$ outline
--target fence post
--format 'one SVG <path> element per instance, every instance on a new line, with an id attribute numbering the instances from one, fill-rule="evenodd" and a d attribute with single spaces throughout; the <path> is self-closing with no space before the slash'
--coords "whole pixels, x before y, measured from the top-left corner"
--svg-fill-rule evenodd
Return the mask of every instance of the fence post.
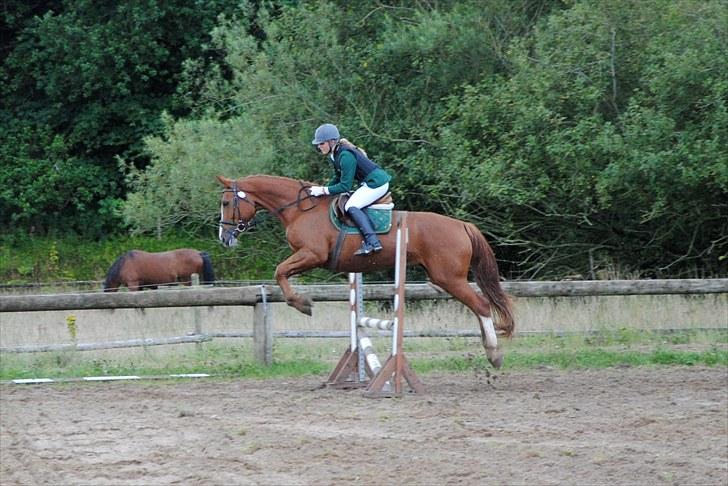
<path id="1" fill-rule="evenodd" d="M 272 344 L 273 336 L 272 329 L 271 308 L 267 301 L 267 290 L 265 285 L 261 285 L 261 302 L 257 302 L 254 306 L 254 322 L 253 337 L 254 357 L 257 362 L 262 363 L 267 366 L 272 365 Z"/>
<path id="2" fill-rule="evenodd" d="M 202 334 L 202 325 L 201 312 L 199 307 L 193 307 L 194 334 L 198 336 Z M 192 273 L 190 277 L 191 277 L 191 287 L 199 287 L 200 283 L 200 278 L 198 273 Z M 195 346 L 198 352 L 202 350 L 202 342 L 197 342 Z"/>

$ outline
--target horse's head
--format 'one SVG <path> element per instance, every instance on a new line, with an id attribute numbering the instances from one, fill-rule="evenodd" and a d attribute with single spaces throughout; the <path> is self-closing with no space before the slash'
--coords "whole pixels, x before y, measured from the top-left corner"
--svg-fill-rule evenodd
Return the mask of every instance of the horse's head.
<path id="1" fill-rule="evenodd" d="M 254 219 L 257 209 L 256 204 L 238 185 L 236 180 L 226 178 L 218 175 L 217 179 L 221 182 L 224 187 L 221 202 L 221 214 L 219 226 L 219 238 L 222 244 L 227 247 L 231 247 L 237 245 L 237 238 L 239 234 L 251 228 L 255 224 Z"/>

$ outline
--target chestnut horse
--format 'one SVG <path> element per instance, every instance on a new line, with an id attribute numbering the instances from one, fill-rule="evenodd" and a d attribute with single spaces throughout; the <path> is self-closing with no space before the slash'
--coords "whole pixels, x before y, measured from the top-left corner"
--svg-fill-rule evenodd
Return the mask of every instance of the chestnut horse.
<path id="1" fill-rule="evenodd" d="M 253 218 L 259 209 L 265 209 L 276 216 L 284 226 L 288 242 L 294 253 L 276 267 L 275 277 L 289 305 L 308 315 L 312 313 L 311 298 L 294 292 L 288 278 L 316 267 L 328 268 L 340 272 L 363 272 L 393 268 L 395 261 L 396 230 L 393 226 L 389 233 L 380 235 L 383 251 L 365 256 L 354 256 L 362 241 L 361 235 L 349 235 L 345 239 L 336 261 L 331 261 L 339 233 L 330 221 L 328 213 L 331 196 L 313 198 L 308 193 L 309 183 L 287 178 L 267 175 L 253 175 L 235 180 L 217 176 L 223 187 L 219 239 L 227 247 L 237 244 L 237 236 L 254 224 Z M 468 307 L 477 317 L 486 354 L 492 365 L 497 368 L 502 365 L 502 353 L 498 350 L 496 333 L 491 312 L 494 311 L 498 330 L 509 337 L 514 332 L 514 320 L 509 296 L 502 289 L 494 253 L 481 232 L 475 225 L 438 214 L 426 212 L 407 212 L 408 231 L 407 264 L 424 266 L 431 281 Z M 473 269 L 474 277 L 483 295 L 477 293 L 468 282 L 469 269 Z M 396 222 L 397 210 L 392 217 Z"/>
<path id="2" fill-rule="evenodd" d="M 191 285 L 191 274 L 196 273 L 200 276 L 201 283 L 213 283 L 215 278 L 210 259 L 207 253 L 191 249 L 180 249 L 164 252 L 152 253 L 140 250 L 131 250 L 117 258 L 108 271 L 104 283 L 104 292 L 116 292 L 122 284 L 132 291 L 147 289 L 156 289 L 158 285 L 180 283 L 186 285 Z"/>

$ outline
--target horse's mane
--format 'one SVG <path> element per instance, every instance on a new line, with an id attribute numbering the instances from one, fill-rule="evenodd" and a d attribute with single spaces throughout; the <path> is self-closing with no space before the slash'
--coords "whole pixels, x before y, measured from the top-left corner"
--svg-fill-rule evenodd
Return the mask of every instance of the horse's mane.
<path id="1" fill-rule="evenodd" d="M 275 175 L 265 174 L 256 174 L 247 176 L 237 180 L 243 181 L 250 178 L 254 178 L 269 179 L 283 183 L 289 184 L 294 183 L 298 185 L 302 183 L 309 185 L 313 185 L 313 183 L 299 179 L 296 179 L 288 177 Z"/>
<path id="2" fill-rule="evenodd" d="M 120 272 L 127 258 L 131 258 L 136 250 L 130 250 L 118 257 L 112 265 L 108 271 L 106 277 L 104 281 L 104 288 L 108 288 L 111 283 L 112 282 L 120 277 Z"/>

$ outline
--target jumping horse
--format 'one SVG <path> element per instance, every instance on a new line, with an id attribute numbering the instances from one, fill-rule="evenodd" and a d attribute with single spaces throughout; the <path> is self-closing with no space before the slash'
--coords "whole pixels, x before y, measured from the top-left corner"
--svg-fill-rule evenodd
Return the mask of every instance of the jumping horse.
<path id="1" fill-rule="evenodd" d="M 126 286 L 129 291 L 134 291 L 148 289 L 156 289 L 158 285 L 169 284 L 176 284 L 191 285 L 191 274 L 196 273 L 200 276 L 201 283 L 213 283 L 215 278 L 210 258 L 207 253 L 192 249 L 179 249 L 175 250 L 153 253 L 140 250 L 131 250 L 118 257 L 107 273 L 104 283 L 104 292 L 117 292 L 120 286 Z"/>
<path id="2" fill-rule="evenodd" d="M 290 277 L 316 267 L 328 268 L 340 272 L 362 272 L 390 269 L 394 266 L 396 229 L 392 229 L 386 234 L 379 235 L 383 245 L 383 251 L 365 256 L 353 256 L 361 244 L 361 235 L 346 236 L 340 251 L 331 251 L 337 243 L 338 231 L 330 221 L 328 213 L 331 197 L 310 197 L 307 189 L 313 184 L 293 179 L 267 175 L 252 175 L 238 179 L 231 179 L 221 176 L 216 177 L 223 186 L 219 238 L 223 245 L 230 247 L 237 244 L 237 237 L 255 224 L 254 218 L 258 209 L 264 209 L 278 218 L 284 226 L 288 243 L 294 253 L 278 265 L 275 271 L 275 278 L 285 297 L 287 304 L 308 315 L 312 315 L 312 302 L 309 297 L 294 292 L 289 282 Z M 423 266 L 431 281 L 468 307 L 477 317 L 487 358 L 494 367 L 500 368 L 504 354 L 498 350 L 496 327 L 504 336 L 511 336 L 515 327 L 510 298 L 501 287 L 496 259 L 490 246 L 478 228 L 473 224 L 434 213 L 424 212 L 407 212 L 408 226 L 407 264 Z M 468 273 L 471 268 L 482 294 L 477 293 L 468 283 Z M 392 220 L 396 220 L 398 211 L 394 211 Z"/>

